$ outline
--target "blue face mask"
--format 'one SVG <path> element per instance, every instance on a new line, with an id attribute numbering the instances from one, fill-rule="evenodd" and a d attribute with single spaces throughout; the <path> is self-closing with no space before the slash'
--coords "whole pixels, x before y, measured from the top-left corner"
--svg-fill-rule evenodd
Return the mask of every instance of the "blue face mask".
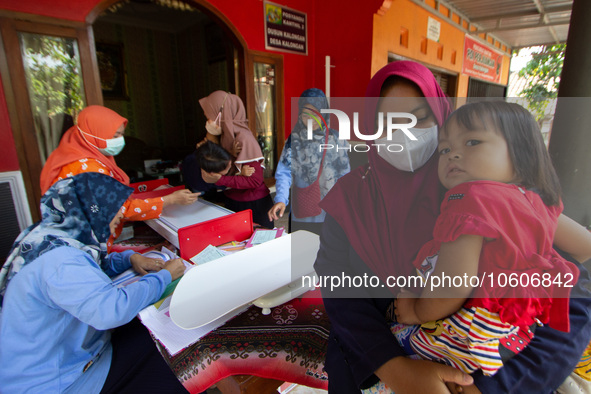
<path id="1" fill-rule="evenodd" d="M 83 138 L 91 145 L 98 149 L 103 155 L 108 156 L 116 156 L 121 152 L 125 145 L 124 137 L 123 136 L 106 140 L 96 136 L 87 133 L 83 131 L 77 126 L 78 130 L 82 133 Z M 89 142 L 83 134 L 87 134 L 95 138 L 102 140 L 106 142 L 106 148 L 99 148 L 95 145 Z"/>
<path id="2" fill-rule="evenodd" d="M 123 136 L 121 137 L 115 138 L 107 140 L 106 141 L 107 147 L 102 149 L 101 148 L 97 149 L 106 156 L 115 156 L 119 154 L 121 152 L 125 145 L 125 141 Z"/>

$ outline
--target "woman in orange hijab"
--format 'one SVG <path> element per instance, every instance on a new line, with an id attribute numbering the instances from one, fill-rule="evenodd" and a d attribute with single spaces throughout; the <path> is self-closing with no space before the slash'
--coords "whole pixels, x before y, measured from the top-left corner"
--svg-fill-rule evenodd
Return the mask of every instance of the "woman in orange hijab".
<path id="1" fill-rule="evenodd" d="M 124 147 L 124 130 L 128 122 L 125 118 L 108 108 L 96 105 L 91 105 L 82 110 L 78 116 L 77 124 L 69 129 L 63 136 L 59 145 L 48 158 L 42 171 L 40 180 L 42 193 L 46 192 L 54 183 L 62 179 L 86 172 L 97 172 L 109 175 L 125 185 L 129 185 L 129 178 L 125 172 L 117 166 L 114 158 Z M 185 189 L 177 191 L 164 197 L 159 197 L 142 200 L 138 199 L 127 200 L 121 209 L 118 219 L 125 221 L 140 221 L 152 219 L 159 217 L 164 206 L 175 204 L 187 205 L 196 201 L 199 194 Z M 122 223 L 115 220 L 111 224 L 112 235 L 107 244 L 110 249 L 114 239 L 120 234 Z"/>

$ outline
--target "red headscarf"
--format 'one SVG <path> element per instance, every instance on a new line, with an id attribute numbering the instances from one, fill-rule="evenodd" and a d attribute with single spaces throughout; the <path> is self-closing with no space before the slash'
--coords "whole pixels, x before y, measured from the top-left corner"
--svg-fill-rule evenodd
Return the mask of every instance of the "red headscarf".
<path id="1" fill-rule="evenodd" d="M 421 246 L 432 238 L 432 231 L 439 212 L 440 198 L 440 187 L 437 173 L 438 159 L 436 154 L 422 167 L 414 172 L 406 172 L 398 170 L 379 157 L 375 149 L 368 151 L 369 164 L 361 167 L 340 179 L 319 205 L 338 222 L 345 232 L 354 249 L 371 270 L 383 279 L 390 275 L 410 275 L 413 269 L 412 261 Z M 426 98 L 440 128 L 449 115 L 451 110 L 448 100 L 432 74 L 426 67 L 412 61 L 398 61 L 389 64 L 377 72 L 369 83 L 366 92 L 366 97 L 379 97 L 382 86 L 389 76 L 398 76 L 406 79 L 417 85 Z M 377 100 L 368 100 L 370 106 L 366 112 L 365 124 L 369 132 L 375 127 L 375 115 Z"/>
<path id="2" fill-rule="evenodd" d="M 129 185 L 129 178 L 125 172 L 118 167 L 113 156 L 104 156 L 97 148 L 106 148 L 106 140 L 113 138 L 118 128 L 122 125 L 127 126 L 127 119 L 108 108 L 96 105 L 85 107 L 79 114 L 76 125 L 72 127 L 64 134 L 58 147 L 51 153 L 42 170 L 40 180 L 42 193 L 46 192 L 55 181 L 61 169 L 66 165 L 78 160 L 88 158 L 96 159 L 108 167 L 112 172 L 115 179 L 126 185 Z"/>
<path id="3" fill-rule="evenodd" d="M 221 110 L 221 122 L 222 132 L 220 140 L 220 145 L 231 153 L 234 142 L 237 141 L 241 142 L 242 149 L 234 163 L 240 169 L 242 164 L 254 161 L 262 161 L 264 158 L 260 146 L 249 128 L 244 106 L 240 97 L 230 93 L 222 91 L 215 91 L 208 96 L 198 100 L 206 116 L 210 120 L 215 120 Z"/>

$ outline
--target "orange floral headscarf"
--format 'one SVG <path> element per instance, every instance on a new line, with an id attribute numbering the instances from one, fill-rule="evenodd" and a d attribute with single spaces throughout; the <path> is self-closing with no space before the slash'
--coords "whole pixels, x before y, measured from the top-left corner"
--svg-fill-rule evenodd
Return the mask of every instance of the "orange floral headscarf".
<path id="1" fill-rule="evenodd" d="M 115 179 L 126 185 L 129 185 L 129 178 L 125 172 L 118 167 L 113 156 L 104 156 L 97 148 L 106 148 L 106 139 L 112 139 L 120 125 L 127 125 L 127 119 L 108 108 L 96 105 L 91 105 L 82 110 L 78 116 L 77 124 L 69 129 L 63 136 L 59 145 L 51 154 L 47 160 L 41 173 L 40 181 L 42 193 L 46 192 L 55 181 L 62 167 L 75 161 L 88 158 L 96 159 L 108 167 L 112 172 Z"/>

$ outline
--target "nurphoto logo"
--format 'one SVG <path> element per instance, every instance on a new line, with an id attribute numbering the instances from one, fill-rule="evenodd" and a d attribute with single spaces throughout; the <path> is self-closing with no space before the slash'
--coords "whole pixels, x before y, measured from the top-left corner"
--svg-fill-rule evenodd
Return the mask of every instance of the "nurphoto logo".
<path id="1" fill-rule="evenodd" d="M 354 146 L 353 150 L 360 152 L 367 152 L 373 147 L 379 151 L 382 147 L 391 152 L 401 152 L 405 148 L 400 144 L 386 142 L 392 140 L 392 135 L 395 130 L 400 130 L 411 140 L 416 141 L 417 139 L 409 129 L 413 128 L 417 123 L 417 119 L 414 114 L 402 112 L 388 112 L 384 118 L 384 113 L 379 112 L 377 118 L 377 129 L 374 134 L 364 134 L 359 131 L 359 112 L 353 112 L 353 133 L 359 140 L 366 141 L 375 141 L 371 144 L 359 144 Z M 310 108 L 306 108 L 307 122 L 307 139 L 312 141 L 313 137 L 314 121 L 321 129 L 323 123 L 327 131 L 328 129 L 326 122 L 322 114 L 331 114 L 335 115 L 338 121 L 338 138 L 342 140 L 351 140 L 351 122 L 349 117 L 345 112 L 335 109 L 321 109 L 319 112 Z M 333 144 L 320 144 L 320 151 L 333 149 L 342 150 L 342 149 L 351 150 L 351 146 L 346 148 L 337 146 Z M 382 142 L 385 138 L 381 138 L 384 130 L 384 119 L 386 119 L 386 141 Z M 399 123 L 401 119 L 407 119 L 408 123 Z"/>

